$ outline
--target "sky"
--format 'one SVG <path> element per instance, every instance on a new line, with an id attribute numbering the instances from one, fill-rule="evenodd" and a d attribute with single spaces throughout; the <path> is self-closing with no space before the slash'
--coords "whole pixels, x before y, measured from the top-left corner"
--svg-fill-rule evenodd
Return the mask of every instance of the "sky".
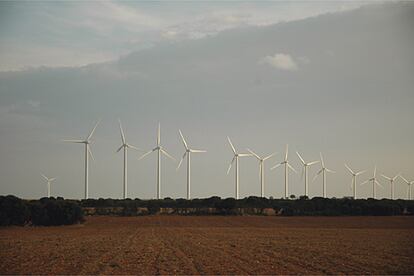
<path id="1" fill-rule="evenodd" d="M 318 160 L 321 151 L 327 167 L 337 172 L 327 175 L 327 192 L 329 197 L 351 196 L 350 177 L 344 166 L 346 162 L 353 170 L 368 170 L 357 180 L 361 182 L 372 176 L 375 164 L 381 186 L 377 189 L 379 198 L 390 196 L 390 185 L 380 174 L 392 176 L 400 172 L 407 178 L 413 179 L 414 148 L 413 107 L 414 37 L 412 31 L 414 24 L 414 4 L 410 2 L 269 1 L 257 2 L 238 1 L 100 2 L 65 1 L 61 2 L 11 2 L 1 1 L 0 10 L 0 195 L 12 194 L 25 198 L 38 198 L 46 194 L 46 185 L 39 173 L 57 178 L 52 187 L 52 195 L 73 198 L 83 198 L 84 151 L 82 145 L 63 143 L 62 139 L 85 139 L 97 120 L 102 120 L 94 135 L 91 147 L 96 160 L 90 162 L 90 197 L 122 197 L 122 153 L 115 153 L 121 142 L 117 119 L 122 120 L 127 140 L 132 144 L 147 151 L 155 147 L 157 124 L 161 123 L 161 141 L 166 150 L 179 160 L 175 163 L 166 158 L 162 160 L 162 197 L 183 198 L 186 194 L 185 165 L 175 170 L 184 151 L 177 129 L 182 131 L 190 145 L 208 152 L 192 155 L 192 197 L 234 196 L 234 167 L 227 176 L 227 168 L 233 156 L 226 137 L 230 137 L 238 150 L 244 152 L 249 148 L 262 155 L 278 152 L 265 166 L 266 196 L 282 197 L 284 193 L 283 169 L 268 170 L 282 161 L 286 145 L 289 144 L 289 160 L 299 173 L 290 175 L 289 194 L 302 195 L 304 190 L 300 161 L 295 152 L 299 151 L 306 161 Z M 129 155 L 128 195 L 132 198 L 154 198 L 156 190 L 156 157 L 154 153 L 141 160 L 137 158 L 143 153 L 130 150 Z M 252 156 L 240 159 L 240 197 L 260 194 L 258 163 Z M 311 182 L 321 165 L 316 165 L 310 168 L 310 196 L 320 196 L 322 191 L 321 177 Z M 406 198 L 407 186 L 400 178 L 395 185 L 396 198 Z M 357 197 L 370 197 L 372 187 L 368 184 L 357 187 Z"/>

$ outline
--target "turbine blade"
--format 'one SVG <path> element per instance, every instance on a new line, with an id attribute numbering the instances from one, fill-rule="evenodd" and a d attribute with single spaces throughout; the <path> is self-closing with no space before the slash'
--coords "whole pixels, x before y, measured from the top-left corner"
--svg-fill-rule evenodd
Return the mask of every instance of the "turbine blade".
<path id="1" fill-rule="evenodd" d="M 286 144 L 286 148 L 285 157 L 285 161 L 287 161 L 288 157 L 288 144 Z"/>
<path id="2" fill-rule="evenodd" d="M 331 173 L 335 173 L 337 172 L 326 168 L 326 171 Z"/>
<path id="3" fill-rule="evenodd" d="M 229 143 L 232 149 L 234 154 L 236 154 L 236 152 L 235 148 L 232 143 L 229 137 L 227 137 Z"/>
<path id="4" fill-rule="evenodd" d="M 86 141 L 82 140 L 68 140 L 66 139 L 61 141 L 65 142 L 78 143 L 83 143 Z"/>
<path id="5" fill-rule="evenodd" d="M 400 178 L 402 178 L 404 182 L 406 182 L 408 185 L 410 182 L 408 180 L 401 175 L 400 174 Z"/>
<path id="6" fill-rule="evenodd" d="M 247 149 L 248 153 L 249 152 L 259 160 L 261 160 L 261 158 L 254 152 L 248 148 Z"/>
<path id="7" fill-rule="evenodd" d="M 273 170 L 282 165 L 282 163 L 278 163 L 280 164 L 277 164 L 269 169 Z"/>
<path id="8" fill-rule="evenodd" d="M 263 159 L 264 162 L 266 160 L 269 159 L 275 155 L 276 155 L 277 152 L 275 152 L 269 155 L 264 158 Z"/>
<path id="9" fill-rule="evenodd" d="M 288 163 L 287 162 L 287 166 L 296 173 L 299 173 Z"/>
<path id="10" fill-rule="evenodd" d="M 52 178 L 48 180 L 50 181 L 48 182 L 51 182 L 55 180 L 56 180 L 56 178 Z"/>
<path id="11" fill-rule="evenodd" d="M 195 153 L 204 153 L 208 151 L 205 150 L 191 149 L 190 148 L 190 152 Z"/>
<path id="12" fill-rule="evenodd" d="M 323 169 L 325 166 L 322 154 L 320 151 L 320 156 Z"/>
<path id="13" fill-rule="evenodd" d="M 90 146 L 86 147 L 88 148 L 88 151 L 93 161 L 95 161 L 95 159 L 90 148 Z"/>
<path id="14" fill-rule="evenodd" d="M 245 157 L 252 156 L 252 154 L 248 153 L 242 153 L 237 155 L 240 157 Z"/>
<path id="15" fill-rule="evenodd" d="M 359 185 L 363 185 L 369 182 L 369 180 L 367 180 L 363 182 Z"/>
<path id="16" fill-rule="evenodd" d="M 119 152 L 124 146 L 125 145 L 121 145 L 117 150 L 116 152 Z"/>
<path id="17" fill-rule="evenodd" d="M 181 164 L 183 161 L 187 153 L 187 150 L 182 157 L 176 169 L 177 170 L 180 168 Z"/>
<path id="18" fill-rule="evenodd" d="M 87 139 L 88 142 L 92 137 L 94 133 L 96 128 L 100 122 L 100 119 L 95 125 L 91 132 L 90 133 Z"/>
<path id="19" fill-rule="evenodd" d="M 119 120 L 119 124 L 121 136 L 122 142 L 124 145 L 126 142 L 125 137 L 122 126 L 120 119 Z"/>
<path id="20" fill-rule="evenodd" d="M 375 165 L 374 170 L 374 179 L 376 175 L 376 170 L 377 170 Z"/>
<path id="21" fill-rule="evenodd" d="M 49 180 L 45 175 L 41 173 L 40 175 L 47 181 L 49 181 Z"/>
<path id="22" fill-rule="evenodd" d="M 229 174 L 231 168 L 234 161 L 236 157 L 235 155 L 230 163 L 229 168 L 228 166 L 227 174 Z"/>
<path id="23" fill-rule="evenodd" d="M 145 153 L 138 158 L 138 160 L 141 160 L 145 157 L 151 153 L 155 150 L 157 149 L 152 149 L 154 150 L 151 150 Z"/>
<path id="24" fill-rule="evenodd" d="M 401 172 L 398 173 L 398 174 L 393 177 L 393 181 L 394 181 L 400 176 Z"/>
<path id="25" fill-rule="evenodd" d="M 323 170 L 322 168 L 319 172 L 318 170 L 318 172 L 314 177 L 312 181 L 313 183 L 316 179 L 320 174 Z"/>
<path id="26" fill-rule="evenodd" d="M 381 176 L 388 180 L 393 180 L 391 178 L 386 176 L 382 174 L 381 175 Z"/>
<path id="27" fill-rule="evenodd" d="M 350 168 L 346 163 L 345 166 L 352 175 L 356 174 L 351 170 L 353 169 L 350 169 Z"/>
<path id="28" fill-rule="evenodd" d="M 161 135 L 160 132 L 160 123 L 158 124 L 157 139 L 157 146 L 159 146 L 161 141 L 159 140 L 161 139 L 160 136 Z"/>
<path id="29" fill-rule="evenodd" d="M 296 151 L 297 156 L 298 156 L 304 166 L 306 164 L 304 160 L 301 155 L 300 155 L 298 151 Z"/>
<path id="30" fill-rule="evenodd" d="M 307 166 L 310 166 L 318 163 L 321 161 L 314 161 L 307 163 Z"/>
<path id="31" fill-rule="evenodd" d="M 175 162 L 176 162 L 176 159 L 173 157 L 167 152 L 163 149 L 160 149 L 163 154 L 164 154 L 168 157 Z"/>
<path id="32" fill-rule="evenodd" d="M 130 144 L 127 144 L 127 148 L 128 147 L 135 150 L 142 151 L 144 150 L 142 149 Z"/>
<path id="33" fill-rule="evenodd" d="M 379 182 L 375 179 L 375 183 L 381 187 L 384 188 Z"/>
<path id="34" fill-rule="evenodd" d="M 186 149 L 188 149 L 188 146 L 180 129 L 179 132 L 180 135 L 185 148 Z"/>
<path id="35" fill-rule="evenodd" d="M 357 176 L 366 172 L 366 170 L 362 170 L 364 171 L 360 171 L 355 174 L 356 176 L 357 174 Z"/>

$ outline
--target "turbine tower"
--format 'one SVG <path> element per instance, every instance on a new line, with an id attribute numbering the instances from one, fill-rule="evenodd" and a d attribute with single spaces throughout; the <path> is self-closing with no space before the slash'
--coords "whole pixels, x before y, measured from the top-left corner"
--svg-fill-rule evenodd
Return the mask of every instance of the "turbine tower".
<path id="1" fill-rule="evenodd" d="M 321 152 L 320 155 L 322 167 L 315 176 L 313 180 L 314 181 L 322 172 L 323 180 L 323 198 L 326 198 L 326 172 L 334 173 L 336 172 L 325 167 L 325 165 L 322 154 Z"/>
<path id="2" fill-rule="evenodd" d="M 188 145 L 180 129 L 179 132 L 180 135 L 185 148 L 185 152 L 181 159 L 177 168 L 177 170 L 179 169 L 184 158 L 187 156 L 187 200 L 191 199 L 191 153 L 205 153 L 206 151 L 207 150 L 190 149 Z"/>
<path id="3" fill-rule="evenodd" d="M 390 193 L 392 201 L 394 198 L 394 181 L 399 177 L 400 173 L 399 173 L 393 177 L 389 177 L 384 175 L 383 173 L 382 176 L 383 177 L 388 180 L 390 181 L 390 190 L 391 188 Z"/>
<path id="4" fill-rule="evenodd" d="M 288 169 L 292 169 L 296 174 L 298 172 L 289 164 L 288 157 L 288 144 L 286 145 L 285 160 L 271 168 L 271 170 L 272 170 L 282 165 L 284 165 L 285 175 L 285 198 L 288 198 Z"/>
<path id="5" fill-rule="evenodd" d="M 122 145 L 118 148 L 117 152 L 118 152 L 122 149 L 123 149 L 124 157 L 123 176 L 123 198 L 126 199 L 127 197 L 127 152 L 128 148 L 134 149 L 143 151 L 142 150 L 126 142 L 126 140 L 124 132 L 122 126 L 121 122 L 119 119 L 119 124 L 121 137 Z"/>
<path id="6" fill-rule="evenodd" d="M 161 146 L 161 144 L 160 123 L 158 124 L 157 141 L 157 146 L 153 149 L 147 152 L 140 157 L 139 160 L 143 159 L 146 156 L 155 151 L 157 151 L 157 199 L 161 199 L 161 153 L 168 157 L 169 158 L 174 161 L 176 161 L 174 157 L 167 153 L 165 149 Z"/>
<path id="7" fill-rule="evenodd" d="M 55 180 L 57 178 L 49 178 L 47 177 L 43 174 L 40 175 L 46 180 L 47 184 L 47 197 L 49 198 L 51 193 L 50 192 L 51 188 L 50 185 L 51 187 L 51 182 Z"/>
<path id="8" fill-rule="evenodd" d="M 85 144 L 85 187 L 84 198 L 87 199 L 88 199 L 88 177 L 89 179 L 88 172 L 88 165 L 89 161 L 88 160 L 89 154 L 93 160 L 95 160 L 92 153 L 91 148 L 90 150 L 91 139 L 93 135 L 95 130 L 99 123 L 99 121 L 98 121 L 90 133 L 88 137 L 84 140 L 62 140 L 65 142 L 78 143 Z"/>
<path id="9" fill-rule="evenodd" d="M 373 197 L 375 200 L 376 196 L 376 184 L 382 187 L 384 187 L 377 181 L 376 174 L 376 167 L 375 165 L 374 170 L 373 177 L 367 180 L 360 184 L 363 185 L 369 182 L 373 182 L 372 183 L 373 188 L 372 186 Z"/>
<path id="10" fill-rule="evenodd" d="M 272 157 L 277 153 L 275 152 L 265 157 L 261 157 L 251 150 L 250 149 L 246 149 L 255 157 L 256 157 L 259 162 L 259 173 L 261 188 L 261 197 L 265 197 L 265 183 L 264 166 L 264 162 Z"/>
<path id="11" fill-rule="evenodd" d="M 348 171 L 351 173 L 352 177 L 351 189 L 353 190 L 353 198 L 356 199 L 356 186 L 357 188 L 356 181 L 357 183 L 356 178 L 357 176 L 364 173 L 365 171 L 366 170 L 360 171 L 355 173 L 347 164 L 344 164 Z"/>
<path id="12" fill-rule="evenodd" d="M 403 180 L 408 185 L 407 190 L 407 194 L 408 200 L 412 200 L 411 191 L 411 185 L 414 184 L 414 181 L 409 181 L 401 175 L 400 176 Z"/>
<path id="13" fill-rule="evenodd" d="M 234 156 L 231 162 L 227 171 L 227 174 L 229 174 L 231 168 L 233 163 L 235 162 L 235 198 L 238 199 L 239 199 L 239 157 L 244 157 L 251 156 L 251 154 L 245 153 L 238 153 L 232 143 L 229 137 L 227 137 L 229 143 L 234 154 Z"/>
<path id="14" fill-rule="evenodd" d="M 320 161 L 305 162 L 301 155 L 300 155 L 298 151 L 296 151 L 296 153 L 303 165 L 302 176 L 304 176 L 305 192 L 305 196 L 309 197 L 308 196 L 308 172 L 307 168 L 312 165 L 319 163 Z"/>

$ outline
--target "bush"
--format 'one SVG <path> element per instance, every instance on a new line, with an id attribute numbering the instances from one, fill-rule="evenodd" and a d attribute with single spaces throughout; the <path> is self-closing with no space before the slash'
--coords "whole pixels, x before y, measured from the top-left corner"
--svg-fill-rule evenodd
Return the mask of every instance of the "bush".
<path id="1" fill-rule="evenodd" d="M 66 225 L 78 223 L 83 221 L 83 213 L 82 209 L 76 202 L 72 202 L 67 200 L 59 200 L 44 198 L 38 201 L 31 202 L 31 220 L 33 225 L 41 225 L 45 226 L 56 225 Z"/>
<path id="2" fill-rule="evenodd" d="M 77 223 L 83 221 L 83 213 L 82 209 L 77 202 L 65 200 L 61 198 L 56 199 L 52 198 L 43 198 L 39 200 L 31 201 L 23 200 L 13 196 L 0 196 L 0 226 L 15 225 L 23 225 L 27 224 L 48 226 L 49 225 L 65 225 Z"/>
<path id="3" fill-rule="evenodd" d="M 0 226 L 15 225 L 23 225 L 27 223 L 29 219 L 30 215 L 30 211 L 28 207 L 23 200 L 11 195 L 6 196 L 0 196 Z"/>

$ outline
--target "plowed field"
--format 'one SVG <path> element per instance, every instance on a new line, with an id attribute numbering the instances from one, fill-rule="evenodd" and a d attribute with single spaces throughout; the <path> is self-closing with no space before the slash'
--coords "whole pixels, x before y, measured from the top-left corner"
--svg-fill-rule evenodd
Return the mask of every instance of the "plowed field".
<path id="1" fill-rule="evenodd" d="M 299 274 L 414 274 L 414 217 L 270 217 L 168 216 L 149 216 L 145 217 L 88 217 L 83 225 L 52 227 L 12 227 L 0 228 L 0 274 Z"/>

